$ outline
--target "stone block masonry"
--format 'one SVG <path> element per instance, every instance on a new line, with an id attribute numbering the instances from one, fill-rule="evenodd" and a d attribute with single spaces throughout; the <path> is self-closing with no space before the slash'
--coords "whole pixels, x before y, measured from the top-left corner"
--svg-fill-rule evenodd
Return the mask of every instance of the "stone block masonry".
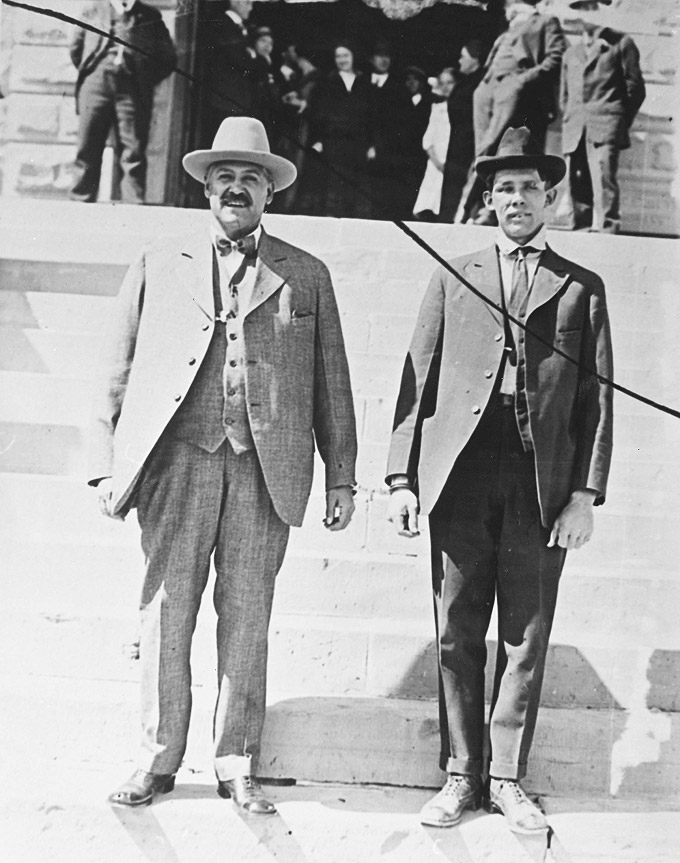
<path id="1" fill-rule="evenodd" d="M 266 229 L 324 259 L 331 269 L 345 333 L 356 400 L 359 443 L 357 514 L 347 533 L 330 535 L 322 529 L 323 473 L 319 465 L 305 526 L 293 532 L 289 553 L 280 576 L 271 633 L 271 707 L 265 758 L 271 775 L 330 780 L 436 784 L 436 671 L 431 614 L 427 530 L 414 542 L 396 536 L 386 519 L 385 461 L 401 367 L 422 295 L 434 266 L 430 258 L 391 224 L 267 215 Z M 84 483 L 88 417 L 93 373 L 101 333 L 127 264 L 141 245 L 157 237 L 195 232 L 207 218 L 206 212 L 13 200 L 0 204 L 0 540 L 8 579 L 4 654 L 26 677 L 51 676 L 84 683 L 96 677 L 133 683 L 138 672 L 124 651 L 134 639 L 141 561 L 134 517 L 122 525 L 101 519 Z M 550 793 L 648 794 L 678 791 L 677 681 L 680 668 L 677 514 L 680 510 L 680 421 L 619 394 L 615 398 L 615 454 L 608 502 L 596 515 L 596 535 L 588 548 L 570 555 L 561 586 L 531 775 L 532 787 Z M 549 239 L 556 251 L 601 273 L 607 285 L 619 382 L 680 408 L 677 383 L 680 352 L 675 334 L 680 302 L 678 247 L 672 240 L 552 233 Z M 493 230 L 420 224 L 415 229 L 447 259 L 491 243 Z M 199 622 L 194 660 L 197 696 L 209 705 L 214 685 L 214 615 L 207 597 Z M 130 686 L 129 716 L 136 710 L 135 686 Z M 488 652 L 493 656 L 497 636 L 492 622 Z"/>

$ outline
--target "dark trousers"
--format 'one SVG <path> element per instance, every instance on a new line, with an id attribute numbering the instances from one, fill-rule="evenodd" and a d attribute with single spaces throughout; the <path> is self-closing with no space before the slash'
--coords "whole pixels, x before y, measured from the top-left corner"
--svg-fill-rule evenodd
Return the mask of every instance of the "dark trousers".
<path id="1" fill-rule="evenodd" d="M 146 173 L 146 148 L 148 140 L 151 112 L 151 94 L 141 95 L 136 80 L 122 68 L 114 68 L 105 58 L 84 81 L 79 94 L 79 126 L 75 169 L 76 179 L 70 194 L 72 199 L 87 202 L 97 201 L 104 150 L 109 132 L 114 131 L 116 160 L 121 174 L 121 198 L 124 203 L 141 204 L 144 200 Z"/>
<path id="2" fill-rule="evenodd" d="M 610 143 L 595 144 L 585 131 L 575 151 L 566 155 L 568 169 L 567 208 L 569 212 L 569 228 L 578 228 L 590 223 L 595 231 L 617 233 L 620 228 L 620 195 L 617 177 L 619 156 L 619 148 Z"/>
<path id="3" fill-rule="evenodd" d="M 489 774 L 502 778 L 521 779 L 525 774 L 538 709 L 547 648 L 565 554 L 563 549 L 547 547 L 550 531 L 541 524 L 536 485 L 533 454 L 523 451 L 512 406 L 489 409 L 457 462 L 430 519 L 433 589 L 439 654 L 441 769 L 462 774 L 482 774 L 486 767 L 484 755 L 486 637 L 494 602 L 498 602 L 498 647 L 491 705 Z"/>

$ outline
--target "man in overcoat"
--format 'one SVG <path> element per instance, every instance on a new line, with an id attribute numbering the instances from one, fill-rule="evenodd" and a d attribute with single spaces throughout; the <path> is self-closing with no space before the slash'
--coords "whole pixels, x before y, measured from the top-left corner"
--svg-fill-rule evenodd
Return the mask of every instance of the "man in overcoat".
<path id="1" fill-rule="evenodd" d="M 214 761 L 219 795 L 256 814 L 275 812 L 255 778 L 265 711 L 267 637 L 275 580 L 284 557 L 290 526 L 301 525 L 311 487 L 315 443 L 326 467 L 326 525 L 329 530 L 344 530 L 352 517 L 356 437 L 352 395 L 340 323 L 329 273 L 322 261 L 266 233 L 259 222 L 275 191 L 288 187 L 297 176 L 293 163 L 271 153 L 263 124 L 250 117 L 224 119 L 211 149 L 191 152 L 183 158 L 186 172 L 204 184 L 212 215 L 197 235 L 170 239 L 145 249 L 128 270 L 112 319 L 96 393 L 90 475 L 104 514 L 121 517 L 136 507 L 146 565 L 141 604 L 142 743 L 135 773 L 109 799 L 130 807 L 151 802 L 154 793 L 171 791 L 185 750 L 191 705 L 190 647 L 198 610 L 212 560 L 216 573 L 218 692 L 214 721 Z"/>
<path id="2" fill-rule="evenodd" d="M 640 67 L 640 55 L 634 40 L 627 34 L 595 24 L 588 14 L 598 10 L 600 3 L 607 5 L 611 0 L 575 0 L 570 6 L 582 12 L 581 41 L 570 46 L 564 56 L 561 79 L 560 98 L 563 115 L 562 132 L 562 149 L 567 158 L 568 172 L 567 204 L 571 228 L 586 227 L 589 220 L 592 231 L 614 233 L 620 230 L 620 191 L 617 177 L 620 151 L 630 147 L 630 128 L 645 98 L 645 86 Z"/>
<path id="3" fill-rule="evenodd" d="M 114 131 L 115 153 L 121 176 L 121 198 L 124 203 L 139 204 L 144 202 L 146 183 L 146 156 L 155 87 L 170 74 L 176 62 L 175 48 L 159 11 L 137 0 L 104 0 L 98 6 L 99 17 L 93 22 L 98 28 L 118 37 L 132 48 L 84 28 L 76 29 L 70 48 L 71 60 L 78 70 L 75 90 L 76 106 L 79 122 L 74 184 L 70 192 L 71 199 L 87 202 L 97 201 L 104 150 L 110 130 Z"/>
<path id="4" fill-rule="evenodd" d="M 505 0 L 505 12 L 509 28 L 496 39 L 485 63 L 483 78 L 474 93 L 473 106 L 475 145 L 475 157 L 493 155 L 505 131 L 510 127 L 527 126 L 543 150 L 548 126 L 557 114 L 557 93 L 562 56 L 567 45 L 559 20 L 554 16 L 540 14 L 536 8 L 538 0 Z M 475 182 L 466 193 L 466 209 L 471 212 L 478 208 L 482 192 L 480 184 Z M 479 224 L 495 224 L 493 217 L 485 207 L 474 221 Z"/>
<path id="5" fill-rule="evenodd" d="M 435 271 L 423 301 L 406 361 L 397 403 L 388 466 L 391 518 L 402 535 L 411 536 L 418 532 L 418 512 L 429 517 L 436 626 L 439 653 L 441 768 L 449 774 L 445 787 L 421 810 L 422 823 L 444 827 L 457 824 L 466 808 L 478 808 L 485 791 L 490 806 L 501 811 L 514 831 L 529 833 L 547 829 L 546 820 L 522 790 L 539 704 L 543 670 L 565 551 L 589 541 L 593 528 L 593 506 L 604 502 L 612 447 L 612 357 L 604 286 L 598 275 L 558 255 L 546 244 L 545 216 L 566 169 L 561 157 L 544 155 L 525 127 L 506 131 L 495 156 L 478 158 L 475 168 L 486 184 L 485 202 L 497 213 L 499 226 L 493 246 L 451 262 L 457 276 L 442 267 Z M 498 603 L 498 646 L 489 725 L 490 761 L 484 756 L 486 637 L 494 602 Z M 498 308 L 493 308 L 465 287 L 464 278 Z"/>

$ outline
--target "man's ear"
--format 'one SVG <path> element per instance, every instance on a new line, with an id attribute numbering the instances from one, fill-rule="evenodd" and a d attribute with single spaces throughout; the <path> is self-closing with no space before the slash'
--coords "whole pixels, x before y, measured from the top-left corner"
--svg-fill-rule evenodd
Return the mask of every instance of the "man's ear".
<path id="1" fill-rule="evenodd" d="M 275 191 L 273 182 L 272 184 L 271 182 L 268 187 L 267 193 L 266 204 L 269 205 L 273 200 L 274 195 Z"/>
<path id="2" fill-rule="evenodd" d="M 552 187 L 546 191 L 546 206 L 551 206 L 554 202 L 557 195 L 557 191 L 556 187 Z"/>
<path id="3" fill-rule="evenodd" d="M 211 198 L 210 197 L 210 194 L 209 185 L 207 181 L 204 184 L 204 194 L 207 199 Z"/>
<path id="4" fill-rule="evenodd" d="M 483 190 L 483 200 L 486 207 L 492 210 L 494 209 L 492 202 L 492 193 L 487 190 Z"/>

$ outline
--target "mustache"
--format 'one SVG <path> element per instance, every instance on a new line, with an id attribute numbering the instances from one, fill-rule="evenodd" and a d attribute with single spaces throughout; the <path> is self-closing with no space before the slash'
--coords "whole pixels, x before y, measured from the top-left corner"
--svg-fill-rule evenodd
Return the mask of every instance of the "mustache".
<path id="1" fill-rule="evenodd" d="M 234 204 L 242 204 L 249 205 L 253 202 L 250 196 L 247 192 L 235 193 L 237 192 L 229 192 L 221 196 L 220 200 L 222 204 L 228 206 Z"/>

